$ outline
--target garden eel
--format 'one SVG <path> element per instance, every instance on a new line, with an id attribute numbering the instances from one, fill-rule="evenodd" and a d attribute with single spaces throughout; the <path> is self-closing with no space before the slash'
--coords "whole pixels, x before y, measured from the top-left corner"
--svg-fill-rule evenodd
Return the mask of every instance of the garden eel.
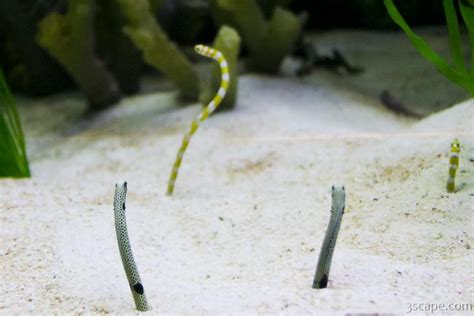
<path id="1" fill-rule="evenodd" d="M 142 311 L 150 310 L 148 304 L 144 290 L 136 264 L 134 259 L 130 244 L 127 227 L 125 213 L 125 205 L 127 189 L 127 184 L 125 181 L 123 184 L 115 184 L 114 208 L 116 233 L 120 253 L 122 261 L 133 296 L 137 310 Z"/>
<path id="2" fill-rule="evenodd" d="M 168 183 L 167 191 L 167 195 L 172 195 L 175 183 L 184 153 L 189 144 L 191 138 L 198 128 L 200 123 L 206 119 L 219 105 L 227 92 L 230 80 L 228 64 L 223 54 L 217 50 L 204 45 L 197 45 L 193 48 L 199 54 L 216 60 L 219 64 L 221 72 L 221 83 L 216 95 L 213 99 L 203 110 L 192 123 L 187 133 L 184 135 L 181 146 L 177 154 L 172 170 Z"/>
<path id="3" fill-rule="evenodd" d="M 456 172 L 458 168 L 459 164 L 460 144 L 459 140 L 457 138 L 452 141 L 451 146 L 451 153 L 449 161 L 449 176 L 447 182 L 447 190 L 450 194 L 451 193 L 455 192 L 455 180 Z"/>
<path id="4" fill-rule="evenodd" d="M 332 204 L 330 220 L 322 246 L 312 287 L 316 289 L 326 288 L 327 286 L 329 273 L 333 254 L 344 211 L 345 207 L 345 191 L 344 186 L 340 187 L 332 186 Z"/>

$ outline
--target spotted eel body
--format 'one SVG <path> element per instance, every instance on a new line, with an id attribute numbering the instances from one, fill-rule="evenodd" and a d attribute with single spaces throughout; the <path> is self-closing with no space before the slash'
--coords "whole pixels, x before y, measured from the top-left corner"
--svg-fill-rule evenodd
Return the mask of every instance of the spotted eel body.
<path id="1" fill-rule="evenodd" d="M 115 184 L 114 208 L 116 233 L 120 253 L 122 261 L 133 296 L 137 310 L 142 311 L 150 310 L 148 304 L 140 277 L 133 255 L 129 239 L 125 213 L 125 207 L 127 188 L 127 184 L 125 181 L 123 184 Z"/>
<path id="2" fill-rule="evenodd" d="M 327 288 L 328 279 L 332 258 L 345 208 L 345 191 L 344 187 L 336 187 L 332 186 L 332 204 L 330 220 L 322 246 L 312 287 L 316 289 Z"/>
<path id="3" fill-rule="evenodd" d="M 168 183 L 167 191 L 167 195 L 172 195 L 175 183 L 182 160 L 191 138 L 198 128 L 200 123 L 206 119 L 219 105 L 224 97 L 228 89 L 230 80 L 228 64 L 223 54 L 218 50 L 202 45 L 196 45 L 194 48 L 197 53 L 215 60 L 219 63 L 221 72 L 221 83 L 216 95 L 213 99 L 203 110 L 191 124 L 190 128 L 184 136 L 174 164 L 172 170 Z"/>
<path id="4" fill-rule="evenodd" d="M 458 168 L 459 164 L 460 144 L 459 140 L 458 139 L 454 139 L 451 144 L 451 153 L 449 161 L 449 176 L 447 182 L 447 190 L 450 194 L 451 193 L 455 192 L 455 180 L 456 172 Z"/>

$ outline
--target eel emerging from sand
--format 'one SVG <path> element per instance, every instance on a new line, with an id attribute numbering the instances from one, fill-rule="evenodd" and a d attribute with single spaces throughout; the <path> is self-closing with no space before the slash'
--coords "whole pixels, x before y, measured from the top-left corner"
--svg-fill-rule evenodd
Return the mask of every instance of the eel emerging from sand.
<path id="1" fill-rule="evenodd" d="M 332 206 L 330 219 L 320 254 L 312 287 L 316 289 L 327 288 L 328 279 L 332 258 L 345 208 L 345 186 L 339 187 L 332 186 Z"/>
<path id="2" fill-rule="evenodd" d="M 124 183 L 115 185 L 114 207 L 116 234 L 120 253 L 122 261 L 137 310 L 142 311 L 146 311 L 150 309 L 144 292 L 144 288 L 133 256 L 129 239 L 125 213 L 125 207 L 127 188 L 127 184 L 125 181 Z"/>
<path id="3" fill-rule="evenodd" d="M 447 190 L 450 194 L 451 193 L 455 192 L 455 182 L 456 172 L 459 166 L 460 143 L 457 138 L 452 141 L 451 146 L 451 155 L 449 161 L 449 176 L 447 182 Z"/>
<path id="4" fill-rule="evenodd" d="M 177 154 L 168 183 L 167 191 L 167 195 L 172 195 L 174 190 L 174 186 L 182 160 L 185 151 L 189 144 L 191 138 L 198 128 L 200 123 L 206 119 L 219 105 L 224 97 L 228 89 L 230 80 L 228 64 L 223 54 L 218 50 L 202 45 L 195 45 L 195 51 L 199 54 L 211 58 L 217 61 L 219 64 L 221 72 L 221 81 L 220 86 L 214 98 L 204 109 L 191 124 L 190 128 L 183 138 L 181 146 Z"/>

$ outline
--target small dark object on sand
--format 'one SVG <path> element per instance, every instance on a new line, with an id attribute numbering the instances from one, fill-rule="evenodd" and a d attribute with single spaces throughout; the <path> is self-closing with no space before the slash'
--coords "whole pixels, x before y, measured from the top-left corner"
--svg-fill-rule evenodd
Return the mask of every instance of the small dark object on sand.
<path id="1" fill-rule="evenodd" d="M 313 46 L 309 41 L 302 41 L 295 51 L 294 56 L 303 58 L 304 62 L 300 69 L 297 70 L 297 75 L 301 76 L 309 74 L 313 68 L 317 67 L 322 68 L 327 68 L 333 70 L 344 69 L 347 73 L 352 75 L 361 73 L 365 70 L 361 67 L 350 65 L 340 52 L 336 49 L 332 49 L 332 55 L 323 56 L 318 54 L 317 50 Z"/>
<path id="2" fill-rule="evenodd" d="M 418 119 L 423 117 L 419 114 L 414 112 L 409 109 L 408 109 L 398 100 L 393 97 L 388 91 L 389 90 L 383 90 L 381 94 L 380 95 L 380 100 L 385 107 L 395 112 L 409 117 L 418 118 Z"/>

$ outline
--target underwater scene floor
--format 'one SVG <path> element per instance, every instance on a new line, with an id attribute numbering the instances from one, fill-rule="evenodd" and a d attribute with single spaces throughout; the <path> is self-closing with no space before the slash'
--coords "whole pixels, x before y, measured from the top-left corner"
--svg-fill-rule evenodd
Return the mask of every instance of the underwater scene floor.
<path id="1" fill-rule="evenodd" d="M 471 304 L 474 291 L 473 272 L 474 132 L 474 98 L 420 119 L 402 117 L 381 106 L 375 97 L 349 87 L 308 78 L 301 80 L 247 74 L 240 77 L 238 102 L 234 110 L 212 115 L 200 128 L 192 140 L 183 161 L 173 196 L 165 196 L 168 177 L 183 134 L 200 109 L 200 104 L 178 108 L 174 92 L 151 93 L 126 98 L 117 106 L 87 120 L 80 118 L 85 105 L 78 93 L 19 102 L 33 177 L 27 180 L 2 180 L 0 187 L 1 267 L 0 314 L 70 314 L 93 313 L 134 314 L 135 310 L 121 262 L 115 234 L 113 204 L 114 183 L 124 180 L 128 181 L 127 218 L 132 247 L 153 314 L 276 314 L 408 313 L 411 304 Z M 314 290 L 311 284 L 331 209 L 331 188 L 333 184 L 345 185 L 346 207 L 335 251 L 327 290 Z M 456 136 L 462 144 L 457 178 L 458 193 L 446 193 L 450 143 Z"/>

